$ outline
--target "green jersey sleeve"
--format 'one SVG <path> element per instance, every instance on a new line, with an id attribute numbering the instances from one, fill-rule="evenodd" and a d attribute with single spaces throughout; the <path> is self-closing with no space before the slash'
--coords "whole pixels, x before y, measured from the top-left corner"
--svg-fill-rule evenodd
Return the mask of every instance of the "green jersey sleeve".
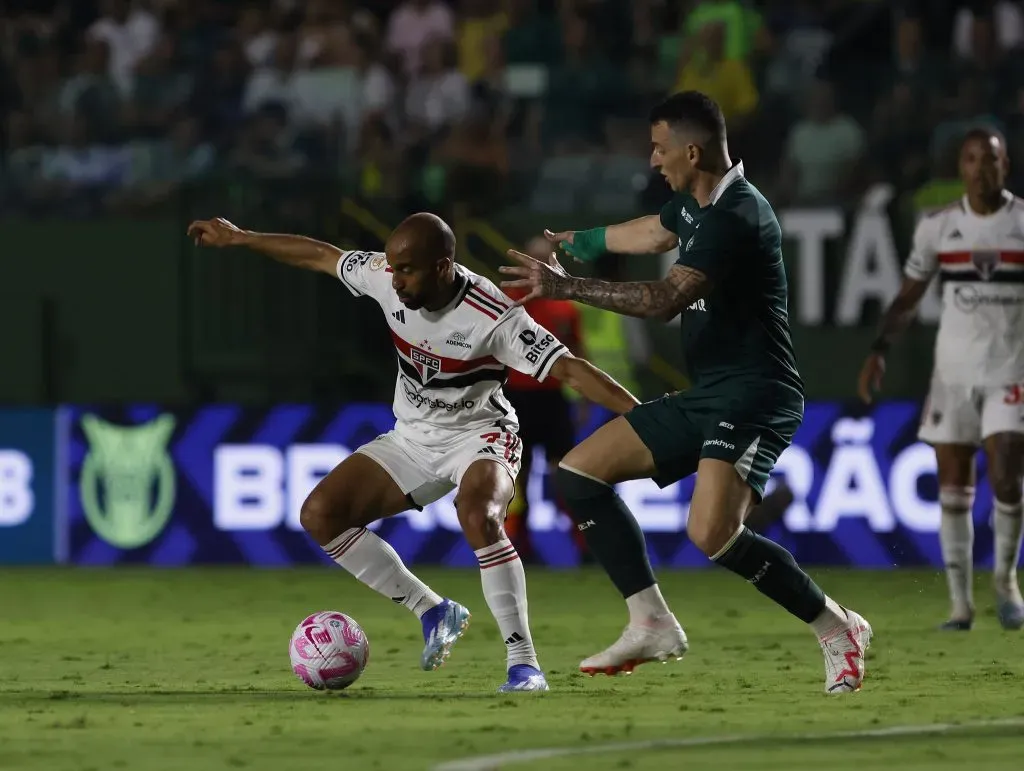
<path id="1" fill-rule="evenodd" d="M 729 212 L 712 210 L 702 218 L 688 241 L 680 246 L 680 254 L 676 264 L 701 271 L 716 283 L 726 278 L 736 266 L 744 252 L 744 239 L 747 229 L 744 223 Z"/>
<path id="2" fill-rule="evenodd" d="M 660 214 L 660 222 L 663 228 L 673 233 L 677 232 L 678 225 L 675 212 L 676 208 L 675 201 L 671 200 L 662 207 Z"/>

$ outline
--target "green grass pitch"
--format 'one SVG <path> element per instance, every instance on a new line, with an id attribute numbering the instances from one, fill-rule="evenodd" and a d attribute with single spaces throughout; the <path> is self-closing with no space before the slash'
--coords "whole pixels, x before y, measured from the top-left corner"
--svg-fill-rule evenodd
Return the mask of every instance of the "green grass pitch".
<path id="1" fill-rule="evenodd" d="M 594 752 L 465 768 L 636 769 L 1021 769 L 1024 744 L 1024 634 L 1001 631 L 991 611 L 988 576 L 978 576 L 979 622 L 970 634 L 934 632 L 945 611 L 945 587 L 940 573 L 813 571 L 827 592 L 866 615 L 876 631 L 863 692 L 840 697 L 824 696 L 822 658 L 813 635 L 738 578 L 720 570 L 662 573 L 663 590 L 690 636 L 691 651 L 683 661 L 642 666 L 631 676 L 586 678 L 576 671 L 577 661 L 614 641 L 626 620 L 624 605 L 602 573 L 528 570 L 532 630 L 553 691 L 546 694 L 496 695 L 495 689 L 504 679 L 504 647 L 483 600 L 477 571 L 422 570 L 432 587 L 472 608 L 472 624 L 445 667 L 430 674 L 417 669 L 422 637 L 415 617 L 359 585 L 340 569 L 322 568 L 280 571 L 232 569 L 134 570 L 25 569 L 0 571 L 0 769 L 39 771 L 147 771 L 161 769 L 431 769 L 460 759 L 540 748 L 590 748 Z M 371 643 L 371 662 L 360 680 L 346 692 L 332 694 L 309 691 L 289 671 L 286 643 L 293 628 L 307 613 L 329 608 L 348 612 L 364 626 Z M 944 733 L 822 739 L 821 734 L 944 723 L 973 724 Z M 736 736 L 765 738 L 680 746 L 605 748 L 614 743 Z"/>

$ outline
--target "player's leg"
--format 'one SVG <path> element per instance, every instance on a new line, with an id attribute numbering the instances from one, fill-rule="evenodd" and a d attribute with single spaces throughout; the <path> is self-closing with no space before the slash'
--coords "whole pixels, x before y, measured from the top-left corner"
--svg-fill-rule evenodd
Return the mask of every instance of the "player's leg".
<path id="1" fill-rule="evenodd" d="M 558 471 L 561 461 L 574 448 L 576 433 L 573 406 L 560 389 L 545 392 L 545 419 L 540 440 L 544 448 L 547 465 L 545 483 L 558 510 L 571 519 L 565 500 L 557 483 Z M 584 534 L 574 526 L 571 531 L 574 542 L 583 564 L 591 563 L 593 559 L 589 552 Z"/>
<path id="2" fill-rule="evenodd" d="M 975 490 L 975 446 L 970 444 L 935 443 L 941 512 L 940 529 L 940 543 L 950 599 L 950 616 L 939 628 L 950 631 L 968 631 L 972 627 L 974 615 L 973 584 L 973 553 L 974 531 L 972 514 Z"/>
<path id="3" fill-rule="evenodd" d="M 812 628 L 820 642 L 826 661 L 826 692 L 837 693 L 859 690 L 864 674 L 864 652 L 871 638 L 871 627 L 857 614 L 844 608 L 827 596 L 784 547 L 750 530 L 743 522 L 760 497 L 776 460 L 788 443 L 787 439 L 764 427 L 719 423 L 704 443 L 686 529 L 691 541 L 715 562 L 747 580 L 759 591 Z"/>
<path id="4" fill-rule="evenodd" d="M 944 630 L 965 631 L 971 628 L 974 614 L 973 591 L 973 551 L 974 531 L 972 514 L 975 482 L 974 454 L 981 437 L 981 416 L 976 395 L 970 386 L 946 383 L 936 371 L 932 378 L 918 433 L 919 439 L 934 446 L 936 453 L 941 506 L 940 541 L 951 604 L 950 619 L 939 627 Z"/>
<path id="5" fill-rule="evenodd" d="M 509 457 L 500 461 L 476 456 L 459 475 L 455 505 L 463 531 L 479 562 L 483 594 L 500 630 L 507 652 L 508 681 L 498 689 L 503 692 L 547 690 L 548 686 L 539 665 L 529 626 L 525 570 L 516 550 L 505 534 L 502 524 L 514 491 L 514 478 L 518 469 L 517 438 L 511 434 L 502 434 L 506 439 L 492 443 L 498 451 Z"/>
<path id="6" fill-rule="evenodd" d="M 588 674 L 630 672 L 639 664 L 648 661 L 682 657 L 688 646 L 686 636 L 665 602 L 650 565 L 643 533 L 638 522 L 612 486 L 620 482 L 654 476 L 657 472 L 654 455 L 629 419 L 618 417 L 603 426 L 564 456 L 559 469 L 559 486 L 570 514 L 579 530 L 585 536 L 588 550 L 607 573 L 625 600 L 629 613 L 629 623 L 619 640 L 607 649 L 580 662 L 580 670 Z M 630 416 L 640 424 L 651 426 L 666 425 L 658 416 L 669 409 L 658 401 L 636 407 Z"/>
<path id="7" fill-rule="evenodd" d="M 443 489 L 433 484 L 402 448 L 400 439 L 392 432 L 362 447 L 347 458 L 318 483 L 302 505 L 300 519 L 302 526 L 333 560 L 367 586 L 416 614 L 422 622 L 425 644 L 421 665 L 425 669 L 436 669 L 448 655 L 452 645 L 465 629 L 470 614 L 464 607 L 435 593 L 406 567 L 397 553 L 388 543 L 365 527 L 370 523 L 428 502 L 444 493 Z"/>
<path id="8" fill-rule="evenodd" d="M 988 462 L 988 476 L 993 494 L 994 568 L 993 577 L 1000 623 L 1006 629 L 1019 629 L 1024 627 L 1024 604 L 1018 582 L 1016 569 L 1020 559 L 1022 532 L 1022 486 L 1024 482 L 1024 433 L 1021 433 L 1022 408 L 1019 388 L 999 390 L 986 396 L 982 425 L 985 449 Z"/>
<path id="9" fill-rule="evenodd" d="M 516 548 L 524 561 L 529 561 L 532 556 L 532 546 L 529 535 L 528 526 L 529 507 L 528 488 L 530 476 L 532 469 L 534 445 L 524 439 L 520 472 L 516 479 L 513 498 L 509 505 L 504 525 L 507 536 Z"/>

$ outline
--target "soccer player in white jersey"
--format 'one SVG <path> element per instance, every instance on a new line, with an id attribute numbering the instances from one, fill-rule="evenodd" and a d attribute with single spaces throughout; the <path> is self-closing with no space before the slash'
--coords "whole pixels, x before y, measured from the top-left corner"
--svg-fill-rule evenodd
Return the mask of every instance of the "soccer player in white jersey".
<path id="1" fill-rule="evenodd" d="M 935 350 L 935 366 L 918 436 L 936 448 L 941 509 L 940 538 L 952 608 L 950 616 L 941 629 L 971 630 L 975 612 L 972 589 L 973 543 L 974 457 L 979 446 L 985 450 L 994 502 L 994 585 L 999 621 L 1006 630 L 1024 627 L 1024 607 L 1016 573 L 1021 547 L 1024 464 L 1024 202 L 1004 189 L 1009 164 L 1005 140 L 997 131 L 980 127 L 967 133 L 960 149 L 959 170 L 967 192 L 960 201 L 926 216 L 917 226 L 901 289 L 886 312 L 878 336 L 860 372 L 859 394 L 866 403 L 880 386 L 891 341 L 909 324 L 932 278 L 938 273 L 942 286 L 943 307 Z"/>
<path id="2" fill-rule="evenodd" d="M 455 238 L 448 225 L 434 215 L 420 213 L 407 218 L 391 233 L 383 252 L 348 251 L 302 236 L 245 232 L 223 219 L 193 222 L 187 233 L 203 246 L 245 246 L 284 263 L 333 275 L 355 296 L 368 296 L 380 305 L 389 324 L 399 365 L 394 401 L 396 428 L 356 450 L 318 484 L 301 507 L 301 525 L 334 560 L 366 585 L 412 611 L 421 619 L 425 643 L 420 665 L 427 671 L 439 667 L 465 629 L 470 615 L 465 607 L 434 592 L 408 570 L 392 547 L 365 526 L 376 520 L 429 504 L 457 487 L 455 503 L 459 521 L 480 565 L 483 593 L 507 647 L 507 679 L 499 692 L 548 690 L 529 630 L 524 567 L 501 526 L 522 459 L 516 415 L 500 389 L 509 367 L 543 380 L 553 375 L 586 397 L 620 414 L 630 410 L 638 401 L 604 372 L 570 354 L 564 345 L 488 281 L 454 262 Z"/>

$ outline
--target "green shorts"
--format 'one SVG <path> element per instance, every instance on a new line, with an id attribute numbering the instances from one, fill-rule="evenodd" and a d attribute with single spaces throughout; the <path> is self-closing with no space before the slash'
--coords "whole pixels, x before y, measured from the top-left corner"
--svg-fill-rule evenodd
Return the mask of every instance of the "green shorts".
<path id="1" fill-rule="evenodd" d="M 762 499 L 769 476 L 778 458 L 790 443 L 802 420 L 803 398 L 778 398 L 777 394 L 768 395 L 752 390 L 741 393 L 723 393 L 722 389 L 712 390 L 695 389 L 641 404 L 624 416 L 653 455 L 657 471 L 654 481 L 662 488 L 696 472 L 700 458 L 712 458 L 732 463 L 740 477 L 753 489 L 758 503 Z"/>

